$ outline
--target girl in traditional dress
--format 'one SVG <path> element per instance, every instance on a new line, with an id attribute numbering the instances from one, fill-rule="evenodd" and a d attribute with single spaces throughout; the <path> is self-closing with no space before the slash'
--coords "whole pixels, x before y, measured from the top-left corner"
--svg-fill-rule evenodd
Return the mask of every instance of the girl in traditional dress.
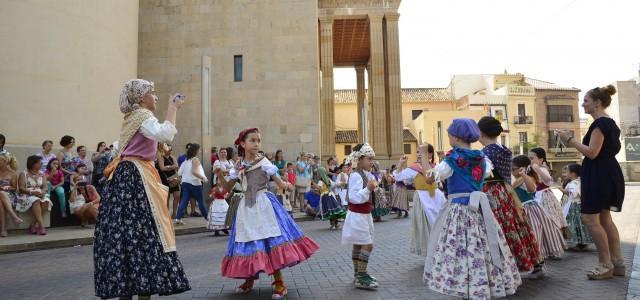
<path id="1" fill-rule="evenodd" d="M 587 246 L 593 242 L 592 238 L 581 218 L 581 182 L 580 178 L 581 170 L 581 165 L 573 163 L 564 167 L 562 171 L 562 175 L 568 182 L 564 187 L 565 196 L 563 208 L 563 214 L 566 210 L 566 219 L 569 226 L 570 237 L 566 241 L 572 244 L 572 248 L 569 249 L 580 251 L 585 250 Z"/>
<path id="2" fill-rule="evenodd" d="M 316 243 L 305 235 L 279 202 L 274 194 L 267 191 L 267 186 L 270 178 L 274 180 L 280 187 L 292 190 L 291 186 L 280 179 L 277 173 L 277 169 L 266 157 L 257 155 L 261 144 L 261 136 L 258 128 L 250 128 L 241 132 L 235 142 L 238 149 L 238 154 L 244 158 L 230 174 L 228 182 L 222 175 L 221 169 L 216 169 L 217 175 L 221 180 L 224 186 L 229 189 L 239 181 L 244 192 L 244 196 L 238 205 L 235 221 L 232 226 L 227 252 L 221 264 L 222 276 L 246 280 L 236 289 L 236 293 L 248 293 L 252 290 L 254 282 L 262 271 L 274 277 L 272 299 L 281 299 L 287 295 L 287 289 L 282 279 L 281 269 L 293 266 L 308 259 L 319 247 Z"/>
<path id="3" fill-rule="evenodd" d="M 532 229 L 518 200 L 514 197 L 515 192 L 511 186 L 511 170 L 512 152 L 506 147 L 496 142 L 503 130 L 499 121 L 492 117 L 484 116 L 478 123 L 481 134 L 480 142 L 484 147 L 482 152 L 491 160 L 493 167 L 493 178 L 486 180 L 483 190 L 495 204 L 491 206 L 494 214 L 504 233 L 508 244 L 512 253 L 515 257 L 518 268 L 521 272 L 531 272 L 538 261 L 540 255 L 539 246 Z"/>
<path id="4" fill-rule="evenodd" d="M 337 190 L 339 197 L 341 205 L 346 209 L 347 203 L 348 205 L 347 196 L 347 187 L 349 175 L 349 165 L 343 163 L 340 167 L 341 171 L 338 175 L 336 184 L 337 186 Z"/>
<path id="5" fill-rule="evenodd" d="M 514 294 L 521 281 L 517 266 L 502 231 L 493 214 L 486 194 L 482 192 L 484 178 L 491 175 L 492 165 L 480 150 L 471 150 L 470 144 L 477 141 L 481 135 L 476 123 L 470 119 L 454 119 L 448 129 L 450 145 L 454 148 L 447 153 L 445 160 L 432 169 L 428 164 L 422 164 L 430 181 L 448 179 L 449 200 L 438 217 L 430 237 L 424 273 L 424 278 L 430 289 L 448 295 L 465 298 L 484 299 L 503 297 Z"/>
<path id="6" fill-rule="evenodd" d="M 229 205 L 225 199 L 229 193 L 223 185 L 221 180 L 217 178 L 217 183 L 211 190 L 210 196 L 213 200 L 210 206 L 209 216 L 208 221 L 208 229 L 214 231 L 214 235 L 218 236 L 220 231 L 228 235 L 228 228 L 225 224 L 226 217 L 229 207 Z M 226 157 L 226 150 L 222 148 L 221 152 L 224 151 Z"/>
<path id="7" fill-rule="evenodd" d="M 540 250 L 540 257 L 534 267 L 533 271 L 529 273 L 527 277 L 534 279 L 539 278 L 545 275 L 544 264 L 544 259 L 548 257 L 560 257 L 564 252 L 565 243 L 560 228 L 534 198 L 536 187 L 535 179 L 532 176 L 533 171 L 527 172 L 530 167 L 531 161 L 526 155 L 521 155 L 513 158 L 512 165 L 512 175 L 517 179 L 512 183 L 516 193 L 531 226 Z"/>
<path id="8" fill-rule="evenodd" d="M 398 169 L 392 172 L 392 175 L 395 181 L 393 194 L 392 195 L 392 199 L 391 206 L 393 210 L 397 211 L 397 215 L 396 218 L 402 218 L 404 212 L 404 217 L 407 218 L 409 214 L 409 194 L 407 186 L 413 186 L 413 178 L 411 175 L 404 180 L 398 180 L 397 178 L 399 174 L 403 169 L 407 170 L 409 169 L 405 169 L 406 165 L 406 158 L 407 157 L 403 156 L 397 166 Z"/>
<path id="9" fill-rule="evenodd" d="M 133 79 L 126 83 L 120 96 L 120 109 L 124 116 L 119 143 L 119 153 L 106 169 L 105 174 L 108 180 L 104 188 L 95 231 L 94 254 L 94 280 L 96 297 L 109 298 L 131 299 L 133 295 L 138 295 L 138 299 L 149 299 L 152 294 L 166 295 L 175 294 L 191 289 L 176 252 L 174 230 L 166 204 L 168 193 L 167 187 L 163 185 L 154 164 L 158 142 L 170 142 L 177 132 L 175 127 L 176 113 L 183 103 L 183 96 L 177 94 L 170 97 L 165 122 L 160 123 L 153 113 L 156 108 L 157 99 L 152 82 L 140 79 Z"/>
<path id="10" fill-rule="evenodd" d="M 546 151 L 541 148 L 534 148 L 529 151 L 528 156 L 532 163 L 531 168 L 533 175 L 536 180 L 536 190 L 535 199 L 560 228 L 566 228 L 568 225 L 566 220 L 563 215 L 560 201 L 550 189 L 554 185 L 554 181 L 550 174 L 548 164 L 546 158 Z"/>
<path id="11" fill-rule="evenodd" d="M 419 255 L 426 256 L 431 228 L 435 223 L 441 208 L 446 202 L 446 198 L 443 192 L 439 189 L 435 181 L 429 183 L 422 170 L 426 169 L 422 164 L 428 164 L 430 168 L 435 167 L 434 160 L 434 149 L 432 145 L 426 144 L 418 148 L 418 153 L 417 162 L 407 168 L 403 168 L 406 164 L 406 156 L 402 157 L 399 163 L 399 172 L 395 177 L 396 181 L 402 181 L 406 183 L 408 178 L 415 186 L 416 191 L 413 197 L 414 208 L 411 213 L 411 241 L 410 252 Z"/>
<path id="12" fill-rule="evenodd" d="M 378 285 L 377 279 L 369 274 L 367 270 L 369 258 L 373 248 L 374 226 L 371 212 L 373 209 L 373 194 L 378 185 L 376 178 L 370 172 L 373 165 L 373 158 L 375 154 L 372 148 L 367 144 L 357 144 L 348 158 L 347 163 L 352 164 L 355 168 L 349 176 L 347 198 L 349 203 L 347 215 L 344 223 L 342 235 L 342 244 L 353 244 L 352 255 L 352 259 L 354 267 L 354 283 L 356 288 L 367 289 L 376 289 Z"/>
<path id="13" fill-rule="evenodd" d="M 383 188 L 380 184 L 383 174 L 379 170 L 379 165 L 374 161 L 371 174 L 375 179 L 378 184 L 373 194 L 373 206 L 372 215 L 375 222 L 382 222 L 382 217 L 389 214 L 388 204 L 388 200 L 385 192 Z"/>
<path id="14" fill-rule="evenodd" d="M 339 219 L 344 219 L 346 216 L 346 209 L 342 207 L 336 198 L 334 192 L 333 194 L 332 187 L 335 185 L 329 177 L 327 171 L 324 167 L 320 166 L 318 169 L 320 179 L 318 183 L 320 186 L 320 197 L 321 201 L 323 218 L 330 220 L 330 230 L 335 230 L 339 229 Z"/>

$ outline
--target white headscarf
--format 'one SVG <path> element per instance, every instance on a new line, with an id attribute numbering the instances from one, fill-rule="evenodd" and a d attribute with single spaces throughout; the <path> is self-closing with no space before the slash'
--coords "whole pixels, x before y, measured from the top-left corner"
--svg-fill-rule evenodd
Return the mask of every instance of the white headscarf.
<path id="1" fill-rule="evenodd" d="M 144 95 L 152 91 L 155 83 L 145 80 L 141 79 L 132 79 L 126 82 L 121 93 L 120 98 L 120 108 L 121 112 L 126 114 L 135 110 L 140 107 L 139 105 Z"/>
<path id="2" fill-rule="evenodd" d="M 345 163 L 352 164 L 352 165 L 357 164 L 358 161 L 360 157 L 364 156 L 369 157 L 375 157 L 375 153 L 372 147 L 367 143 L 366 143 L 362 145 L 362 147 L 357 151 L 353 151 L 347 158 Z"/>

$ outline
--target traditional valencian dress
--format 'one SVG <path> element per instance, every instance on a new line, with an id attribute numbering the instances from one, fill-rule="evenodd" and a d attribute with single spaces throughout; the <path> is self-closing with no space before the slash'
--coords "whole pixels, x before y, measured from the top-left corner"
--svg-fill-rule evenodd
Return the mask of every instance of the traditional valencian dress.
<path id="1" fill-rule="evenodd" d="M 328 176 L 326 169 L 323 167 L 319 167 L 318 170 L 319 174 L 319 178 L 322 186 L 321 191 L 321 201 L 323 217 L 327 219 L 335 222 L 339 219 L 344 219 L 346 216 L 346 209 L 341 206 L 331 189 L 333 183 Z"/>
<path id="2" fill-rule="evenodd" d="M 565 202 L 563 206 L 563 214 L 566 210 L 566 218 L 571 235 L 567 241 L 567 242 L 572 244 L 572 246 L 589 244 L 593 242 L 592 238 L 581 219 L 581 182 L 579 178 L 569 182 L 565 188 L 566 191 Z"/>
<path id="3" fill-rule="evenodd" d="M 424 272 L 424 279 L 430 289 L 448 295 L 473 299 L 487 299 L 507 296 L 514 294 L 521 281 L 517 266 L 502 231 L 493 214 L 486 194 L 482 192 L 484 178 L 490 176 L 492 168 L 491 163 L 480 150 L 461 149 L 456 147 L 447 154 L 444 161 L 430 171 L 439 180 L 448 179 L 449 199 L 440 213 L 431 233 Z"/>
<path id="4" fill-rule="evenodd" d="M 553 182 L 552 180 L 548 182 L 537 182 L 535 197 L 535 199 L 541 206 L 545 211 L 560 228 L 567 227 L 568 225 L 566 220 L 563 215 L 560 201 L 555 195 L 551 189 L 552 184 L 553 186 Z M 545 167 L 541 167 L 539 171 L 544 173 L 548 176 L 550 176 L 549 170 Z"/>
<path id="5" fill-rule="evenodd" d="M 229 228 L 225 224 L 228 208 L 229 210 L 229 206 L 225 199 L 227 192 L 224 188 L 216 186 L 213 189 L 210 195 L 214 199 L 210 206 L 209 212 L 208 225 L 208 229 L 216 231 L 219 230 L 225 230 Z"/>
<path id="6" fill-rule="evenodd" d="M 429 184 L 422 171 L 422 167 L 416 163 L 409 167 L 402 170 L 394 176 L 395 181 L 414 185 L 416 190 L 413 199 L 414 206 L 411 215 L 411 253 L 427 256 L 428 243 L 431 227 L 435 222 L 442 207 L 446 202 L 446 198 L 443 192 L 437 188 L 437 182 Z"/>
<path id="7" fill-rule="evenodd" d="M 364 171 L 354 169 L 349 176 L 347 197 L 349 202 L 348 206 L 348 210 L 343 227 L 342 238 L 342 244 L 366 245 L 373 244 L 374 236 L 374 231 L 373 218 L 371 213 L 373 209 L 373 193 L 366 186 L 368 182 L 376 179 L 371 173 Z"/>
<path id="8" fill-rule="evenodd" d="M 552 256 L 558 257 L 564 253 L 565 243 L 561 229 L 553 219 L 542 207 L 535 199 L 535 193 L 531 193 L 527 191 L 524 183 L 518 187 L 514 187 L 516 192 L 530 223 L 540 248 L 541 258 L 546 258 Z"/>
<path id="9" fill-rule="evenodd" d="M 235 220 L 232 225 L 228 247 L 221 264 L 222 276 L 240 279 L 257 279 L 259 274 L 264 272 L 270 275 L 283 268 L 293 266 L 309 258 L 319 247 L 315 242 L 306 236 L 286 211 L 277 199 L 275 195 L 267 191 L 269 178 L 277 172 L 277 169 L 267 158 L 263 157 L 255 162 L 242 162 L 239 169 L 231 171 L 229 178 L 239 180 L 243 190 L 244 197 L 240 198 L 237 209 Z"/>
<path id="10" fill-rule="evenodd" d="M 494 204 L 492 207 L 493 212 L 504 233 L 512 254 L 514 255 L 519 270 L 523 272 L 532 270 L 534 266 L 540 259 L 540 252 L 538 242 L 523 210 L 519 210 L 521 205 L 511 185 L 511 178 L 512 154 L 510 150 L 502 145 L 494 144 L 490 144 L 483 148 L 484 154 L 491 160 L 493 167 L 493 177 L 486 180 L 483 190 Z"/>
<path id="11" fill-rule="evenodd" d="M 95 286 L 96 296 L 103 298 L 112 298 L 123 296 L 160 294 L 167 295 L 180 293 L 191 289 L 177 255 L 174 232 L 167 206 L 168 187 L 163 185 L 154 164 L 158 142 L 170 142 L 178 131 L 171 122 L 159 123 L 151 111 L 140 108 L 126 114 L 119 144 L 122 152 L 109 166 L 105 172 L 109 179 L 105 184 L 96 225 L 94 246 Z"/>

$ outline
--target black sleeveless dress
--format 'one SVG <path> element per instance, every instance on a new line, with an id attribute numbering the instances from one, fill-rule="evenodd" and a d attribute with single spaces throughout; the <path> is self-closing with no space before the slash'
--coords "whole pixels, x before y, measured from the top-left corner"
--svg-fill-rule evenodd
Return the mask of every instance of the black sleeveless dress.
<path id="1" fill-rule="evenodd" d="M 594 214 L 606 210 L 617 212 L 621 211 L 625 193 L 625 186 L 623 174 L 619 164 L 615 156 L 621 149 L 620 135 L 621 131 L 613 119 L 606 117 L 602 117 L 597 119 L 593 122 L 584 138 L 582 143 L 587 146 L 590 142 L 592 133 L 597 127 L 601 130 L 604 136 L 604 140 L 601 151 L 595 159 L 584 158 L 582 166 L 581 187 L 582 200 L 581 207 L 581 212 L 587 214 Z"/>

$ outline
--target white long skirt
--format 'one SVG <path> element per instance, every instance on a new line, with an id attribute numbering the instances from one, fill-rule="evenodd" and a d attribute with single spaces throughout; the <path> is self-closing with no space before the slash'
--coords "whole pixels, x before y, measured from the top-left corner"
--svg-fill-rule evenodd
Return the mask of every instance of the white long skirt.
<path id="1" fill-rule="evenodd" d="M 216 199 L 210 204 L 209 214 L 208 229 L 213 230 L 223 230 L 228 229 L 225 223 L 226 217 L 229 207 L 228 203 L 223 199 Z"/>

